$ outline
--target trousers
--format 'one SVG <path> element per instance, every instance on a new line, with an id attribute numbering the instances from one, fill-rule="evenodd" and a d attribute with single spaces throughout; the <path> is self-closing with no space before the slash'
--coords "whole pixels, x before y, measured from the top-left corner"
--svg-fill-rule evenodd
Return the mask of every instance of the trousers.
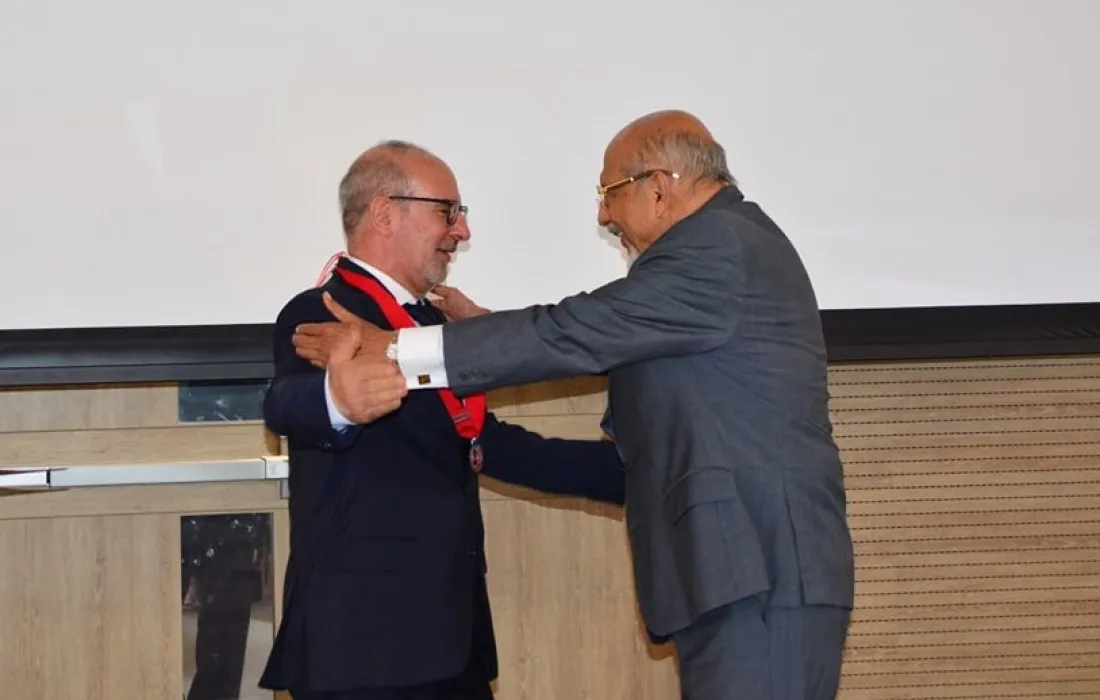
<path id="1" fill-rule="evenodd" d="M 754 596 L 710 611 L 673 636 L 679 663 L 682 700 L 834 700 L 838 692 L 843 652 L 851 613 L 847 608 L 824 606 L 779 607 L 769 605 L 762 596 Z"/>

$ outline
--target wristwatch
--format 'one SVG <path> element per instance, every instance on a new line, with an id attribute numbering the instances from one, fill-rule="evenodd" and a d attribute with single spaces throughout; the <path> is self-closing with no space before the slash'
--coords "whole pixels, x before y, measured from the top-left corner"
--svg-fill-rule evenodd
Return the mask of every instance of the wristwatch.
<path id="1" fill-rule="evenodd" d="M 396 364 L 398 360 L 398 337 L 396 332 L 388 345 L 385 352 L 387 358 Z"/>

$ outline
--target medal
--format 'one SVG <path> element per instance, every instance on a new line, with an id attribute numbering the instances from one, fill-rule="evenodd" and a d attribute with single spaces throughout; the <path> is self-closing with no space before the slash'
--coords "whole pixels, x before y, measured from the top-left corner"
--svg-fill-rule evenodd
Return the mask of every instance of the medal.
<path id="1" fill-rule="evenodd" d="M 484 452 L 478 438 L 471 439 L 469 455 L 470 466 L 475 473 L 479 473 L 482 471 L 484 462 Z"/>

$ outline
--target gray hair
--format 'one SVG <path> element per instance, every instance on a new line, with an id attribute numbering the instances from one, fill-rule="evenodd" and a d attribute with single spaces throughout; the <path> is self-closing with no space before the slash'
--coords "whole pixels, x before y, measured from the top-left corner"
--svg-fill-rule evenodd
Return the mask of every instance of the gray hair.
<path id="1" fill-rule="evenodd" d="M 626 166 L 626 175 L 632 175 L 648 169 L 666 167 L 679 173 L 685 180 L 693 183 L 706 181 L 721 182 L 736 186 L 737 182 L 729 169 L 724 148 L 717 142 L 694 131 L 678 129 L 658 129 L 654 134 L 644 139 L 635 155 Z"/>
<path id="2" fill-rule="evenodd" d="M 413 154 L 434 157 L 427 149 L 406 141 L 396 140 L 387 140 L 379 143 L 358 157 L 341 180 L 339 186 L 339 206 L 345 235 L 351 235 L 359 225 L 363 215 L 375 197 L 407 195 L 411 194 L 412 184 L 400 161 L 401 155 Z"/>

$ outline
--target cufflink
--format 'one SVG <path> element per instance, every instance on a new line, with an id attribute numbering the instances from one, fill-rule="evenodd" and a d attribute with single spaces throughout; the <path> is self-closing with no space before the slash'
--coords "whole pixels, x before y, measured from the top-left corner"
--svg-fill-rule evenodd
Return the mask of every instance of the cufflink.
<path id="1" fill-rule="evenodd" d="M 417 381 L 419 385 L 426 385 L 431 383 L 430 375 L 426 374 L 421 374 L 417 376 Z"/>

